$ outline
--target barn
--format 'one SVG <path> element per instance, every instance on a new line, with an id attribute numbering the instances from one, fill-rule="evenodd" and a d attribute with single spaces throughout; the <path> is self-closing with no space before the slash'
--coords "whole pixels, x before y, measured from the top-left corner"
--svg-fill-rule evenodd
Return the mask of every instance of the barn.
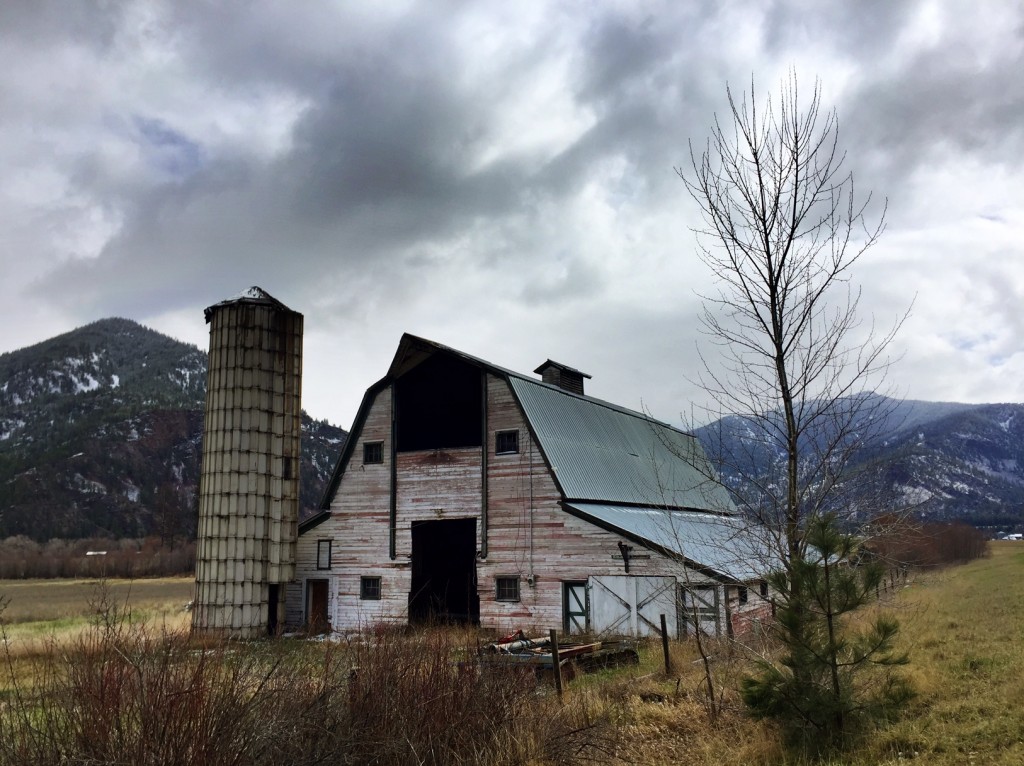
<path id="1" fill-rule="evenodd" d="M 742 632 L 771 614 L 763 578 L 764 548 L 755 530 L 741 520 L 694 437 L 646 415 L 585 395 L 585 373 L 549 359 L 528 377 L 429 340 L 405 334 L 386 375 L 367 390 L 318 514 L 299 525 L 295 578 L 286 587 L 286 619 L 291 625 L 346 631 L 382 623 L 464 621 L 500 632 L 552 628 L 571 633 L 647 635 L 658 631 L 662 613 L 674 638 L 696 629 L 720 635 Z"/>

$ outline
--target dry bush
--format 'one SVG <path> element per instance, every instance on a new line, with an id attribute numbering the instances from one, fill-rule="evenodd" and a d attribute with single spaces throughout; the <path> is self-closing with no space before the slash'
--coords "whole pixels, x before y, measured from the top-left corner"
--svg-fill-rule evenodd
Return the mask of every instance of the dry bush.
<path id="1" fill-rule="evenodd" d="M 409 634 L 402 630 L 380 629 L 349 645 L 348 658 L 354 668 L 350 684 L 350 731 L 357 748 L 356 761 L 404 764 L 516 764 L 539 760 L 546 763 L 578 763 L 605 759 L 613 741 L 610 717 L 576 697 L 561 705 L 545 690 L 539 688 L 531 670 L 518 667 L 489 667 L 481 669 L 468 636 L 437 628 Z"/>
<path id="2" fill-rule="evenodd" d="M 873 535 L 864 547 L 872 555 L 889 566 L 898 567 L 934 568 L 954 564 L 961 564 L 989 555 L 988 543 L 983 533 L 974 527 L 961 522 L 918 522 L 889 515 L 883 515 L 873 520 L 870 531 Z"/>
<path id="3" fill-rule="evenodd" d="M 0 763 L 4 765 L 68 763 L 257 765 L 262 764 L 476 764 L 499 766 L 519 764 L 567 764 L 609 761 L 615 741 L 614 713 L 603 702 L 582 694 L 563 703 L 524 672 L 481 672 L 464 635 L 440 629 L 413 634 L 383 630 L 347 644 L 268 641 L 251 644 L 199 645 L 184 633 L 152 632 L 122 620 L 114 609 L 108 609 L 93 630 L 66 646 L 53 645 L 36 660 L 31 688 L 16 677 L 9 655 L 6 699 L 0 698 Z"/>

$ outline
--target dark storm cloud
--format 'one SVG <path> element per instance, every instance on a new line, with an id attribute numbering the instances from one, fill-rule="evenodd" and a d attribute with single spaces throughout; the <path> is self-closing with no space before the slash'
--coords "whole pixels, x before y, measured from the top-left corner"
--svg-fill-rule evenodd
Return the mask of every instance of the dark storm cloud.
<path id="1" fill-rule="evenodd" d="M 313 108 L 296 129 L 294 151 L 277 165 L 292 178 L 296 209 L 309 217 L 331 220 L 340 217 L 355 217 L 364 209 L 399 208 L 394 225 L 419 230 L 430 236 L 434 227 L 448 228 L 460 217 L 496 213 L 514 204 L 526 180 L 521 170 L 507 165 L 474 172 L 467 164 L 472 154 L 474 113 L 470 102 L 447 89 L 441 78 L 406 77 L 383 71 L 373 78 L 345 77 L 320 104 Z"/>
<path id="2" fill-rule="evenodd" d="M 952 153 L 976 157 L 980 160 L 1021 163 L 1024 145 L 1024 79 L 1018 74 L 1024 70 L 1024 47 L 1004 56 L 994 65 L 982 67 L 958 59 L 963 52 L 945 47 L 922 52 L 911 59 L 899 75 L 867 76 L 843 106 L 850 142 L 869 151 L 874 148 L 883 150 L 895 177 L 922 162 L 942 162 Z"/>
<path id="3" fill-rule="evenodd" d="M 155 312 L 186 292 L 181 286 L 199 279 L 234 284 L 247 273 L 283 284 L 305 283 L 327 270 L 347 274 L 369 268 L 392 279 L 420 280 L 423 263 L 408 248 L 446 240 L 474 222 L 489 221 L 495 226 L 574 193 L 597 160 L 612 152 L 635 152 L 644 146 L 643 136 L 656 129 L 646 103 L 614 110 L 578 145 L 546 165 L 531 158 L 500 158 L 477 168 L 471 163 L 490 136 L 494 93 L 458 85 L 462 68 L 473 63 L 460 58 L 440 25 L 406 20 L 372 40 L 337 40 L 339 52 L 334 67 L 312 63 L 316 77 L 300 77 L 296 66 L 272 66 L 295 56 L 287 43 L 271 50 L 266 28 L 243 24 L 231 38 L 248 40 L 258 54 L 251 70 L 225 55 L 239 44 L 216 47 L 210 38 L 223 22 L 216 17 L 184 26 L 195 34 L 182 42 L 194 67 L 216 67 L 204 74 L 222 87 L 243 88 L 271 67 L 284 85 L 306 88 L 295 93 L 309 103 L 293 131 L 290 150 L 266 164 L 256 158 L 211 156 L 201 168 L 197 159 L 208 154 L 204 146 L 161 121 L 141 116 L 133 118 L 162 153 L 156 155 L 161 169 L 187 170 L 188 179 L 134 187 L 125 197 L 126 220 L 121 230 L 93 262 L 70 262 L 37 285 L 37 295 L 59 295 L 75 285 L 74 299 L 84 314 L 102 310 L 126 313 L 146 305 Z M 104 170 L 87 160 L 76 177 L 86 186 L 100 182 Z M 152 300 L 140 298 L 136 286 L 158 273 L 162 281 Z M 516 257 L 526 260 L 544 255 L 526 246 Z M 533 300 L 556 292 L 539 287 L 529 292 Z M 584 293 L 598 282 L 580 279 L 577 289 Z M 367 57 L 355 57 L 345 49 L 350 42 Z M 486 264 L 493 254 L 479 251 L 477 263 Z M 572 273 L 587 273 L 579 264 Z"/>
<path id="4" fill-rule="evenodd" d="M 694 254 L 695 211 L 672 168 L 688 165 L 690 140 L 700 153 L 716 114 L 727 121 L 726 83 L 738 96 L 755 84 L 761 101 L 793 70 L 805 94 L 820 75 L 824 108 L 838 108 L 842 144 L 859 188 L 890 199 L 890 229 L 865 273 L 882 296 L 868 308 L 887 316 L 918 289 L 924 353 L 915 374 L 932 366 L 948 344 L 935 331 L 951 283 L 979 301 L 977 313 L 957 321 L 979 340 L 970 352 L 1001 359 L 1008 380 L 1016 369 L 1011 338 L 989 327 L 1024 288 L 1014 269 L 1021 215 L 1013 190 L 1024 148 L 1021 10 L 1001 5 L 999 23 L 988 22 L 967 3 L 793 2 L 575 4 L 571 2 L 352 4 L 317 6 L 271 2 L 152 2 L 115 3 L 16 2 L 0 4 L 0 225 L 7 233 L 5 298 L 64 313 L 69 324 L 118 313 L 140 319 L 189 312 L 257 283 L 309 313 L 309 327 L 352 327 L 350 341 L 377 347 L 408 328 L 457 346 L 467 336 L 481 348 L 546 345 L 541 355 L 614 341 L 623 387 L 646 359 L 672 357 L 668 349 L 686 346 L 672 380 L 685 378 L 696 298 L 710 280 Z M 625 392 L 649 398 L 670 415 L 678 385 L 670 393 Z M 921 269 L 932 251 L 944 270 Z"/>

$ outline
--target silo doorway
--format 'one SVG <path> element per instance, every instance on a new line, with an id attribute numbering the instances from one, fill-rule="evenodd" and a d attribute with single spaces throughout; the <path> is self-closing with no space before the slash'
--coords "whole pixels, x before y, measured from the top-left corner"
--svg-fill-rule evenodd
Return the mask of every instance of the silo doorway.
<path id="1" fill-rule="evenodd" d="M 475 565 L 476 557 L 476 519 L 462 519 L 413 522 L 411 529 L 412 539 L 412 555 L 411 590 L 409 598 L 409 617 L 411 624 L 436 621 L 479 624 L 479 599 L 476 587 Z"/>

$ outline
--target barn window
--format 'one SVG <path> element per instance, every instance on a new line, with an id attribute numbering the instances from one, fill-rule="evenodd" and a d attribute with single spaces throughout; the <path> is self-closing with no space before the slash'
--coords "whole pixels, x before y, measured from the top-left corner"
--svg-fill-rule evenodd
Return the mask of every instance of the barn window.
<path id="1" fill-rule="evenodd" d="M 497 431 L 495 439 L 495 450 L 496 454 L 513 454 L 519 452 L 518 437 L 518 430 L 509 430 L 507 431 Z"/>
<path id="2" fill-rule="evenodd" d="M 516 602 L 520 601 L 519 584 L 519 578 L 515 576 L 496 577 L 496 600 Z"/>
<path id="3" fill-rule="evenodd" d="M 737 590 L 738 598 L 738 603 L 742 605 L 748 603 L 748 588 L 745 586 L 738 586 Z"/>
<path id="4" fill-rule="evenodd" d="M 383 446 L 382 442 L 369 442 L 364 444 L 364 464 L 379 464 L 383 463 Z"/>
<path id="5" fill-rule="evenodd" d="M 381 600 L 381 577 L 377 576 L 362 576 L 360 582 L 360 600 Z"/>
<path id="6" fill-rule="evenodd" d="M 760 595 L 762 599 L 766 600 L 768 599 L 769 591 L 768 583 L 764 581 L 760 582 Z"/>
<path id="7" fill-rule="evenodd" d="M 331 567 L 331 555 L 332 541 L 328 539 L 317 541 L 317 549 L 316 570 L 329 570 Z"/>

